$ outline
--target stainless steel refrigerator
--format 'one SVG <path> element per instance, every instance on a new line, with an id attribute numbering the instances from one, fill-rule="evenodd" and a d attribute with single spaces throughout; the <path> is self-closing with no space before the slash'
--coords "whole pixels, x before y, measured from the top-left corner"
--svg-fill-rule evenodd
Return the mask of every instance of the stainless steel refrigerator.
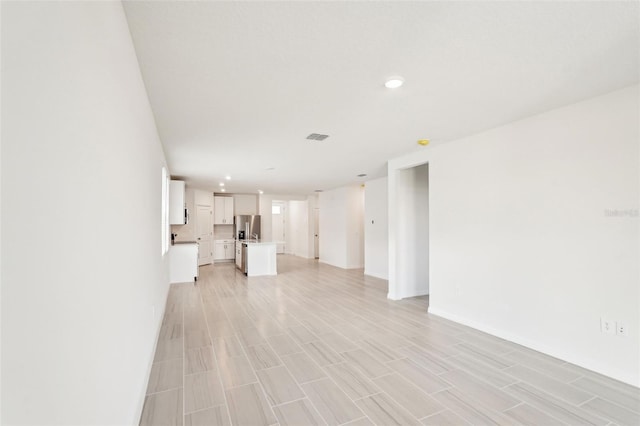
<path id="1" fill-rule="evenodd" d="M 261 215 L 237 215 L 234 219 L 235 232 L 235 236 L 238 240 L 261 239 Z"/>

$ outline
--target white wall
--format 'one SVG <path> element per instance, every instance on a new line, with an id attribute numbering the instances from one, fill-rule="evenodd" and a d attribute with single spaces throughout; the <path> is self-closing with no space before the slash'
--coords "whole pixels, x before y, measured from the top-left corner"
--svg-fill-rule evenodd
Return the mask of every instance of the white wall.
<path id="1" fill-rule="evenodd" d="M 309 225 L 308 202 L 307 200 L 304 201 L 288 201 L 288 217 L 285 249 L 286 253 L 306 258 L 310 257 L 308 250 L 309 246 L 308 242 L 309 234 Z"/>
<path id="2" fill-rule="evenodd" d="M 425 295 L 429 293 L 429 222 L 428 199 L 428 165 L 424 164 L 397 171 L 397 176 L 394 205 L 398 212 L 396 221 L 397 225 L 396 256 L 397 269 L 402 276 L 402 292 L 393 293 L 395 299 Z"/>
<path id="3" fill-rule="evenodd" d="M 137 424 L 168 288 L 168 261 L 161 256 L 161 170 L 164 158 L 121 4 L 117 2 L 3 2 L 2 7 L 2 220 L 2 424 Z"/>
<path id="4" fill-rule="evenodd" d="M 234 215 L 258 215 L 258 196 L 254 194 L 233 194 L 234 202 Z"/>
<path id="5" fill-rule="evenodd" d="M 320 251 L 320 262 L 343 268 L 360 268 L 364 267 L 363 194 L 363 189 L 358 186 L 349 186 L 319 193 Z"/>
<path id="6" fill-rule="evenodd" d="M 259 202 L 259 213 L 261 216 L 261 227 L 262 239 L 266 241 L 271 241 L 273 237 L 272 234 L 272 202 L 275 201 L 305 200 L 307 196 L 303 196 L 280 194 L 263 194 L 259 196 L 258 204 Z"/>
<path id="7" fill-rule="evenodd" d="M 396 198 L 398 170 L 429 162 L 430 215 L 430 312 L 464 323 L 635 385 L 640 384 L 638 360 L 640 356 L 639 231 L 638 209 L 640 188 L 639 143 L 640 108 L 638 85 L 507 125 L 470 137 L 428 149 L 417 154 L 389 161 L 389 200 Z M 389 209 L 390 288 L 401 295 L 404 284 L 393 253 L 398 243 L 398 205 Z M 630 324 L 630 336 L 624 337 L 600 333 L 600 317 L 604 315 Z M 611 210 L 626 212 L 621 216 L 608 215 Z"/>
<path id="8" fill-rule="evenodd" d="M 308 229 L 307 248 L 308 258 L 315 258 L 315 229 L 316 211 L 318 211 L 318 194 L 315 194 L 307 196 L 308 220 Z"/>
<path id="9" fill-rule="evenodd" d="M 352 186 L 348 187 L 347 202 L 347 227 L 346 231 L 347 237 L 347 268 L 364 268 L 364 188 L 360 186 Z"/>
<path id="10" fill-rule="evenodd" d="M 387 189 L 388 181 L 386 177 L 378 179 L 367 181 L 365 185 L 364 196 L 365 217 L 364 222 L 364 274 L 388 280 L 388 187 Z"/>

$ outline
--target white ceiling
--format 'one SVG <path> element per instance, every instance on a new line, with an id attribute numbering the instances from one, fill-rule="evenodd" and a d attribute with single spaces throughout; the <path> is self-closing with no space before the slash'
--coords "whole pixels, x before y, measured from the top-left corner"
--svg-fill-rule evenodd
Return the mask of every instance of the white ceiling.
<path id="1" fill-rule="evenodd" d="M 311 193 L 316 189 L 329 189 L 386 175 L 386 160 L 441 143 L 639 82 L 640 23 L 638 2 L 242 2 L 124 1 L 124 5 L 146 87 L 172 174 L 204 189 L 216 189 L 227 173 L 233 177 L 227 184 L 228 192 Z M 394 90 L 384 88 L 385 78 L 394 75 L 404 76 L 405 86 Z M 305 140 L 311 132 L 331 135 L 323 142 Z M 424 137 L 433 141 L 428 147 L 419 147 L 415 142 Z M 368 178 L 355 177 L 367 172 Z"/>

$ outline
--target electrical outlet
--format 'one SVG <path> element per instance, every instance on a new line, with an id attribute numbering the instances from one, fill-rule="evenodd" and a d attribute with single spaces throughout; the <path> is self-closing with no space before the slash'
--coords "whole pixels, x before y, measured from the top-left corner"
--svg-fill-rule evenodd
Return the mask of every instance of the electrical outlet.
<path id="1" fill-rule="evenodd" d="M 616 332 L 616 322 L 612 320 L 608 319 L 604 317 L 601 317 L 601 332 L 611 334 L 615 334 Z"/>
<path id="2" fill-rule="evenodd" d="M 618 321 L 616 327 L 616 334 L 620 336 L 628 336 L 629 332 L 628 325 L 624 322 Z"/>

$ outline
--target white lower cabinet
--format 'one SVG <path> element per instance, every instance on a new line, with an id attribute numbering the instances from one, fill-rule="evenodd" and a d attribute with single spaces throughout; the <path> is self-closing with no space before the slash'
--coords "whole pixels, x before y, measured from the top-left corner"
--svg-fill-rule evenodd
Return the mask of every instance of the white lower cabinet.
<path id="1" fill-rule="evenodd" d="M 216 240 L 214 244 L 214 261 L 229 260 L 235 260 L 235 240 L 230 239 L 228 240 Z"/>
<path id="2" fill-rule="evenodd" d="M 240 268 L 242 267 L 242 243 L 240 242 L 236 242 L 235 247 L 235 262 L 237 267 Z"/>
<path id="3" fill-rule="evenodd" d="M 177 243 L 171 246 L 169 254 L 170 262 L 170 283 L 194 282 L 198 276 L 198 244 L 194 242 L 195 243 Z"/>

